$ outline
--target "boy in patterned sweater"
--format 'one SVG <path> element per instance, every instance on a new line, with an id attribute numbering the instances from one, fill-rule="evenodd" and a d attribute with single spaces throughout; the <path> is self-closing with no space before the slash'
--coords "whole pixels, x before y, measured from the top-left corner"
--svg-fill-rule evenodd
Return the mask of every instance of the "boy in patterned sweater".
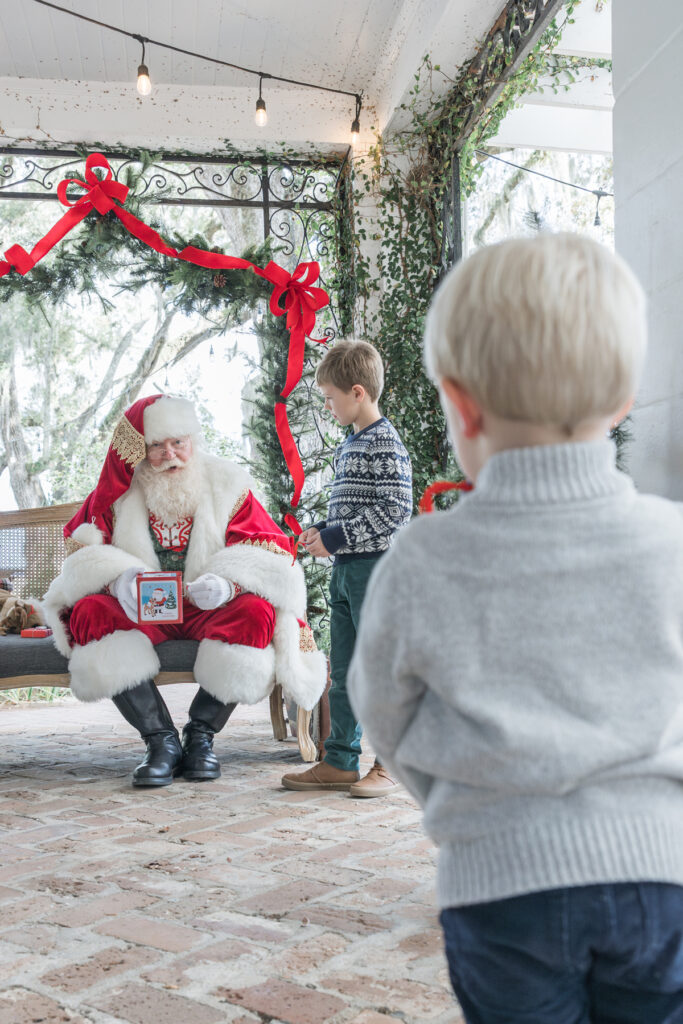
<path id="1" fill-rule="evenodd" d="M 410 520 L 412 508 L 412 474 L 410 457 L 391 423 L 381 414 L 378 405 L 384 374 L 381 357 L 374 347 L 366 342 L 345 340 L 330 349 L 317 368 L 316 381 L 325 398 L 325 406 L 344 427 L 353 424 L 353 432 L 339 446 L 334 457 L 334 477 L 327 520 L 304 531 L 300 541 L 314 557 L 335 556 L 330 585 L 331 685 L 329 695 L 331 733 L 325 743 L 325 758 L 307 771 L 282 776 L 283 787 L 293 790 L 345 790 L 358 797 L 378 797 L 395 790 L 396 784 L 378 760 L 361 781 L 359 775 L 362 730 L 351 708 L 346 689 L 347 672 L 353 654 L 363 598 L 374 566 L 390 546 L 398 529 Z"/>

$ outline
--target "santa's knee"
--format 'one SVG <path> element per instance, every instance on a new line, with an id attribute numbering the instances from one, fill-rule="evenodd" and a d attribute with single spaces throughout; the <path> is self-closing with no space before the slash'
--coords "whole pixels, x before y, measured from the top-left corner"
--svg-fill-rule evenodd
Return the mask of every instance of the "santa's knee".
<path id="1" fill-rule="evenodd" d="M 97 594 L 87 596 L 76 602 L 69 617 L 69 629 L 75 645 L 82 646 L 112 633 L 121 626 L 121 611 L 119 603 L 112 597 L 104 594 Z"/>
<path id="2" fill-rule="evenodd" d="M 240 635 L 236 642 L 259 648 L 265 648 L 272 642 L 276 619 L 274 608 L 268 601 L 254 594 L 246 594 L 239 598 L 242 604 L 241 610 L 244 621 Z"/>
<path id="3" fill-rule="evenodd" d="M 205 637 L 200 643 L 194 667 L 195 679 L 204 690 L 223 704 L 238 703 L 254 704 L 265 698 L 271 690 L 274 676 L 274 652 L 271 644 L 261 647 L 240 642 L 229 642 Z"/>
<path id="4" fill-rule="evenodd" d="M 117 630 L 83 644 L 75 644 L 72 650 L 69 665 L 72 692 L 80 701 L 93 701 L 105 698 L 112 698 L 136 686 L 146 680 L 154 679 L 160 668 L 159 659 L 149 638 L 138 629 Z"/>

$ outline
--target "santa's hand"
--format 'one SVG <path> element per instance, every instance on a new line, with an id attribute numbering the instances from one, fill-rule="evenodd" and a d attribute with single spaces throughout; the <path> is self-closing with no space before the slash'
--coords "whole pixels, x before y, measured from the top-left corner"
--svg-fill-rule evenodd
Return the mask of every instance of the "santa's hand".
<path id="1" fill-rule="evenodd" d="M 205 573 L 194 581 L 186 585 L 187 596 L 200 610 L 212 610 L 231 600 L 235 595 L 235 588 L 232 583 L 213 573 Z"/>
<path id="2" fill-rule="evenodd" d="M 109 585 L 109 590 L 112 596 L 116 598 L 129 619 L 134 622 L 138 623 L 137 575 L 146 571 L 143 565 L 127 569 Z"/>

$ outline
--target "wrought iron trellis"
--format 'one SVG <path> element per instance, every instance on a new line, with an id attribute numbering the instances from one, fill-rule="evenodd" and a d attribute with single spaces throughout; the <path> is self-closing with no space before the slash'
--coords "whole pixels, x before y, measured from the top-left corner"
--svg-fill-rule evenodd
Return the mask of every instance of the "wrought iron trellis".
<path id="1" fill-rule="evenodd" d="M 346 159 L 312 159 L 308 161 L 261 156 L 249 157 L 231 155 L 194 158 L 160 157 L 143 169 L 136 188 L 136 196 L 149 196 L 152 202 L 169 206 L 250 209 L 262 211 L 263 239 L 271 236 L 279 242 L 278 258 L 294 264 L 307 260 L 315 260 L 321 263 L 321 286 L 330 290 L 325 280 L 325 265 L 335 233 L 336 195 L 343 179 Z M 0 148 L 0 200 L 57 201 L 57 184 L 65 178 L 80 175 L 85 155 L 75 150 Z M 106 152 L 115 180 L 125 181 L 126 172 L 141 163 L 128 153 Z M 325 332 L 332 337 L 338 334 L 336 304 L 332 299 L 330 313 L 335 326 Z"/>
<path id="2" fill-rule="evenodd" d="M 509 0 L 492 27 L 476 55 L 462 74 L 461 79 L 474 80 L 475 87 L 462 109 L 457 112 L 461 124 L 453 146 L 452 180 L 443 198 L 442 218 L 441 274 L 462 257 L 462 232 L 460 178 L 460 151 L 478 123 L 500 96 L 506 84 L 522 63 L 548 26 L 552 18 L 566 0 Z"/>

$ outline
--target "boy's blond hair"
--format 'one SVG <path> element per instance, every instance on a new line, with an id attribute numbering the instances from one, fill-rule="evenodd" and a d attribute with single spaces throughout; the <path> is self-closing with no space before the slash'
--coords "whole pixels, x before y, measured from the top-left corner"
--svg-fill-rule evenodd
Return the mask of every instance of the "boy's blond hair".
<path id="1" fill-rule="evenodd" d="M 372 401 L 376 402 L 382 393 L 384 381 L 384 369 L 380 354 L 370 343 L 358 340 L 348 339 L 339 341 L 328 350 L 316 369 L 316 381 L 317 385 L 330 384 L 347 393 L 357 384 L 363 387 Z"/>
<path id="2" fill-rule="evenodd" d="M 435 383 L 447 377 L 464 386 L 484 408 L 501 418 L 563 427 L 569 435 L 581 423 L 616 412 L 636 392 L 647 343 L 644 291 L 625 262 L 605 247 L 585 237 L 564 233 L 509 240 L 480 250 L 452 270 L 439 287 L 428 314 L 425 331 L 425 358 L 428 371 Z"/>

